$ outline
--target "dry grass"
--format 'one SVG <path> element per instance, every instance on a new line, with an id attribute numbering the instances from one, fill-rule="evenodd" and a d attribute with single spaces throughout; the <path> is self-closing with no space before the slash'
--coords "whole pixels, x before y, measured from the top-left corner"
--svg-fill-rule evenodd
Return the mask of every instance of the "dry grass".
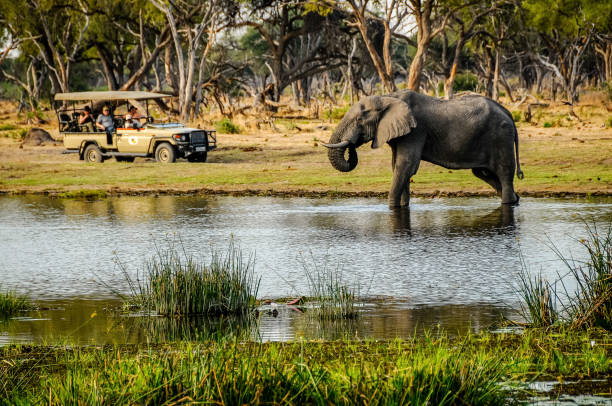
<path id="1" fill-rule="evenodd" d="M 316 140 L 328 140 L 335 125 L 327 120 L 302 120 L 278 119 L 271 125 L 260 125 L 260 129 L 251 121 L 238 118 L 236 122 L 245 130 L 240 134 L 219 134 L 218 140 L 219 149 L 209 154 L 209 162 L 203 165 L 184 162 L 162 166 L 150 160 L 138 159 L 132 164 L 108 161 L 100 165 L 85 164 L 74 155 L 61 155 L 62 146 L 20 147 L 18 141 L 0 136 L 0 192 L 59 192 L 102 189 L 112 192 L 196 192 L 200 191 L 293 193 L 386 194 L 391 181 L 390 149 L 386 146 L 377 150 L 363 147 L 359 150 L 360 163 L 355 171 L 344 174 L 335 171 L 328 162 L 326 151 Z M 565 120 L 567 108 L 561 105 L 539 110 L 535 123 L 519 123 L 521 163 L 526 176 L 524 180 L 514 182 L 519 194 L 545 195 L 559 193 L 612 194 L 612 129 L 604 127 L 609 114 L 604 107 L 585 103 L 576 109 L 583 118 L 583 122 Z M 412 190 L 415 195 L 448 194 L 494 194 L 492 189 L 467 171 L 452 171 L 424 162 L 413 180 Z M 0 114 L 0 124 L 19 124 L 15 115 Z M 543 128 L 543 122 L 558 122 L 561 126 Z M 58 136 L 57 128 L 47 125 L 53 136 Z"/>

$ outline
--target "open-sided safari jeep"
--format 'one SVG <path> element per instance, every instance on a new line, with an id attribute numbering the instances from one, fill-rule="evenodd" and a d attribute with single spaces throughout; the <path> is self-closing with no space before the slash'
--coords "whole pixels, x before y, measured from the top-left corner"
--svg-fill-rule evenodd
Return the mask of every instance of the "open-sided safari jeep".
<path id="1" fill-rule="evenodd" d="M 159 93 L 130 91 L 103 91 L 97 92 L 60 93 L 55 95 L 55 108 L 59 124 L 59 130 L 62 135 L 66 153 L 78 153 L 81 160 L 89 162 L 101 162 L 113 156 L 118 161 L 132 162 L 136 157 L 154 157 L 158 162 L 167 163 L 173 162 L 178 158 L 185 158 L 191 162 L 206 162 L 208 152 L 216 148 L 215 131 L 188 128 L 179 123 L 154 123 L 154 119 L 149 114 L 149 100 L 158 99 L 171 96 Z M 108 107 L 114 122 L 115 132 L 108 133 L 96 127 L 95 121 L 86 125 L 79 124 L 79 117 L 88 105 L 96 120 L 104 107 Z M 145 115 L 135 118 L 137 128 L 128 128 L 125 119 L 128 114 L 129 105 L 138 106 L 145 111 Z"/>

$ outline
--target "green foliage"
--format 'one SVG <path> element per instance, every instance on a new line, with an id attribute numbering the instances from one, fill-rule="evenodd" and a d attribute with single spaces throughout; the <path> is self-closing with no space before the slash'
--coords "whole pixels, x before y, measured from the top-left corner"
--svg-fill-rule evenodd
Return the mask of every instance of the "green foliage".
<path id="1" fill-rule="evenodd" d="M 14 130 L 18 128 L 14 125 L 10 124 L 0 124 L 0 131 L 3 131 Z"/>
<path id="2" fill-rule="evenodd" d="M 556 307 L 556 295 L 554 292 L 554 287 L 540 275 L 532 276 L 528 272 L 524 263 L 519 276 L 519 295 L 522 299 L 520 306 L 520 312 L 522 317 L 533 327 L 546 327 L 554 325 L 559 321 L 560 317 Z"/>
<path id="3" fill-rule="evenodd" d="M 7 291 L 0 290 L 0 318 L 10 317 L 22 311 L 32 309 L 33 306 L 30 300 L 27 296 L 20 295 L 15 292 L 11 290 L 5 290 Z"/>
<path id="4" fill-rule="evenodd" d="M 340 107 L 334 108 L 330 111 L 326 110 L 324 114 L 325 118 L 328 119 L 341 120 L 349 109 L 351 107 L 348 105 Z"/>
<path id="5" fill-rule="evenodd" d="M 132 281 L 122 264 L 117 261 L 132 289 L 133 296 L 127 299 L 130 304 L 157 314 L 172 316 L 211 315 L 237 315 L 246 316 L 254 311 L 255 301 L 260 281 L 254 276 L 254 257 L 244 259 L 241 250 L 230 243 L 225 256 L 213 250 L 210 263 L 205 265 L 188 255 L 182 245 L 178 246 L 173 242 L 169 242 L 166 250 L 156 246 L 156 253 L 145 265 L 146 283 L 140 280 Z"/>
<path id="6" fill-rule="evenodd" d="M 545 128 L 549 128 L 553 127 L 553 124 L 550 122 L 547 121 L 543 123 L 543 127 Z"/>
<path id="7" fill-rule="evenodd" d="M 464 73 L 457 74 L 457 75 L 453 84 L 453 89 L 455 92 L 464 91 L 476 91 L 478 87 L 478 78 L 476 75 L 469 72 Z"/>
<path id="8" fill-rule="evenodd" d="M 610 118 L 609 116 L 605 122 L 606 129 L 607 128 L 612 128 L 612 116 L 610 116 Z"/>
<path id="9" fill-rule="evenodd" d="M 605 90 L 607 95 L 608 101 L 612 101 L 612 81 L 607 81 L 609 82 L 605 82 L 604 86 L 604 90 Z"/>
<path id="10" fill-rule="evenodd" d="M 225 134 L 237 134 L 241 132 L 241 128 L 237 125 L 232 122 L 229 118 L 226 117 L 221 120 L 215 123 L 215 128 L 217 132 Z"/>
<path id="11" fill-rule="evenodd" d="M 108 193 L 104 190 L 99 190 L 96 189 L 92 190 L 79 190 L 59 193 L 57 196 L 59 198 L 63 198 L 67 199 L 71 198 L 92 199 L 99 199 L 108 197 Z"/>
<path id="12" fill-rule="evenodd" d="M 511 112 L 512 116 L 514 122 L 517 123 L 521 121 L 523 116 L 523 112 L 519 110 L 515 111 L 513 111 Z"/>

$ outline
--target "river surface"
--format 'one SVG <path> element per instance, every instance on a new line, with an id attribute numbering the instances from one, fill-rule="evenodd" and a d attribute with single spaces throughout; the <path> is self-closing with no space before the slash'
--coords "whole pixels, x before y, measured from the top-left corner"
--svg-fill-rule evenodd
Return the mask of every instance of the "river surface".
<path id="1" fill-rule="evenodd" d="M 522 257 L 531 272 L 539 272 L 551 280 L 564 273 L 564 267 L 550 247 L 555 246 L 566 255 L 580 260 L 585 254 L 578 240 L 586 235 L 585 221 L 604 227 L 612 222 L 612 199 L 581 200 L 571 199 L 522 199 L 519 207 L 501 207 L 497 198 L 412 199 L 410 209 L 391 210 L 382 199 L 311 199 L 303 198 L 162 196 L 158 197 L 117 197 L 93 200 L 51 198 L 40 196 L 0 197 L 0 281 L 3 289 L 13 289 L 45 304 L 42 311 L 0 326 L 0 333 L 11 339 L 19 337 L 40 337 L 44 326 L 57 324 L 76 308 L 79 320 L 94 311 L 99 315 L 113 303 L 114 292 L 129 293 L 129 286 L 117 260 L 134 279 L 155 250 L 179 239 L 186 252 L 207 261 L 213 248 L 224 250 L 231 239 L 245 252 L 256 255 L 255 270 L 261 281 L 258 298 L 275 298 L 308 295 L 305 270 L 324 267 L 340 269 L 345 282 L 358 288 L 365 300 L 363 321 L 355 329 L 373 337 L 406 336 L 418 325 L 463 330 L 468 327 L 479 329 L 511 314 L 517 303 L 515 288 Z M 264 339 L 284 339 L 312 333 L 317 328 L 302 323 L 292 310 L 281 306 L 279 315 L 260 328 L 257 334 Z M 61 328 L 63 332 L 77 327 L 76 322 Z"/>

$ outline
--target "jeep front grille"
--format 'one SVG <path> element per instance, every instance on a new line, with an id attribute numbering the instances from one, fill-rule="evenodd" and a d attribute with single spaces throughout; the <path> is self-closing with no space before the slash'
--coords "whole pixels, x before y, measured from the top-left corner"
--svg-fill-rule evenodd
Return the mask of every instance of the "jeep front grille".
<path id="1" fill-rule="evenodd" d="M 198 132 L 193 132 L 189 135 L 191 135 L 191 143 L 194 144 L 206 144 L 206 133 L 203 131 L 196 131 Z"/>

